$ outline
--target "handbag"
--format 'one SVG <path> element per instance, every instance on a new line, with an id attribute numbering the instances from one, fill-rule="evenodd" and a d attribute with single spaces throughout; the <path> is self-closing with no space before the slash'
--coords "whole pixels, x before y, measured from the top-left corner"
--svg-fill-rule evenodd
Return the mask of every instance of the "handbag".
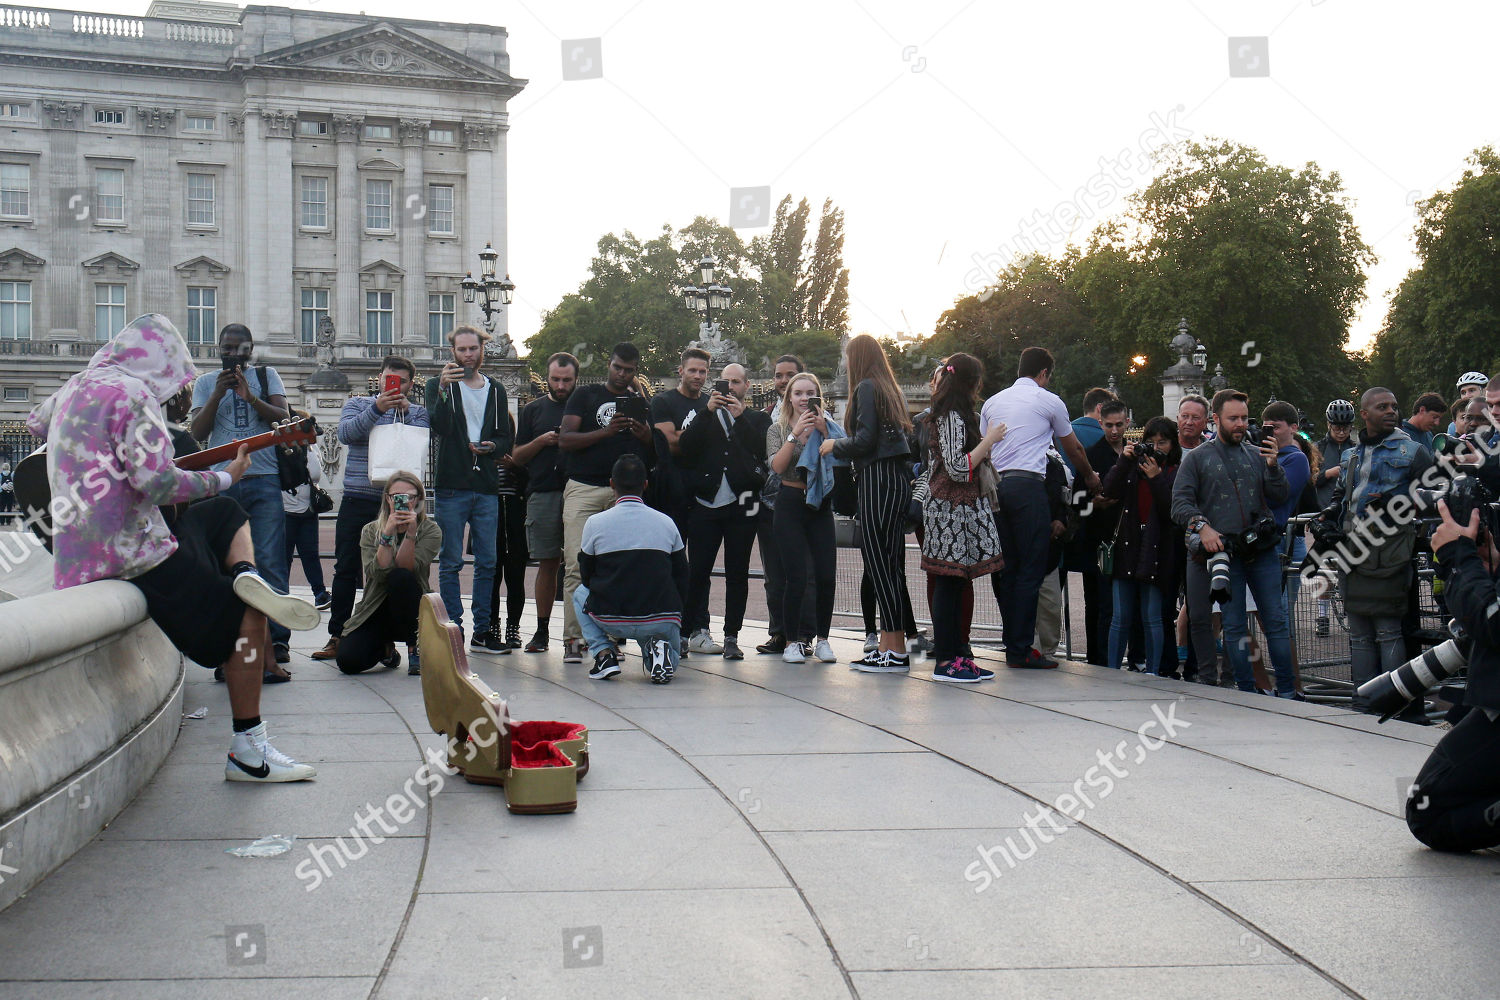
<path id="1" fill-rule="evenodd" d="M 276 445 L 275 450 L 280 488 L 286 492 L 292 492 L 311 481 L 308 465 L 305 445 Z M 260 383 L 260 399 L 269 404 L 267 365 L 257 366 Z M 295 415 L 287 404 L 287 419 L 296 420 Z"/>
<path id="2" fill-rule="evenodd" d="M 318 486 L 312 484 L 311 491 L 310 504 L 313 511 L 317 514 L 327 513 L 333 509 L 334 503 L 330 493 Z"/>
<path id="3" fill-rule="evenodd" d="M 399 416 L 391 423 L 378 425 L 372 429 L 368 442 L 368 478 L 373 485 L 384 485 L 391 475 L 399 471 L 409 471 L 425 478 L 430 440 L 429 430 L 406 424 Z"/>
<path id="4" fill-rule="evenodd" d="M 985 457 L 979 464 L 976 474 L 976 478 L 978 482 L 980 498 L 989 503 L 992 508 L 998 506 L 998 474 L 989 457 Z"/>
<path id="5" fill-rule="evenodd" d="M 1098 553 L 1099 560 L 1098 562 L 1100 573 L 1105 576 L 1112 576 L 1114 568 L 1114 556 L 1115 544 L 1112 540 L 1107 542 L 1100 542 Z"/>
<path id="6" fill-rule="evenodd" d="M 924 466 L 922 472 L 915 477 L 909 496 L 906 515 L 908 530 L 913 530 L 923 522 L 923 511 L 931 495 L 930 476 L 930 466 Z"/>
<path id="7" fill-rule="evenodd" d="M 852 466 L 844 465 L 834 465 L 834 482 L 831 494 L 832 507 L 835 514 L 850 517 L 855 516 L 858 511 L 857 490 Z"/>

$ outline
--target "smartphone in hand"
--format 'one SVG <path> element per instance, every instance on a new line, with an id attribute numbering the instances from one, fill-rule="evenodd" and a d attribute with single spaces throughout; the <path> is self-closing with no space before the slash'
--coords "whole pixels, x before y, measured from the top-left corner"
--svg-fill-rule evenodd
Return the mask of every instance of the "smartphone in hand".
<path id="1" fill-rule="evenodd" d="M 715 383 L 713 391 L 721 395 L 726 396 L 731 395 L 729 380 L 721 379 Z"/>
<path id="2" fill-rule="evenodd" d="M 401 394 L 401 376 L 397 373 L 389 373 L 384 374 L 383 393 Z"/>

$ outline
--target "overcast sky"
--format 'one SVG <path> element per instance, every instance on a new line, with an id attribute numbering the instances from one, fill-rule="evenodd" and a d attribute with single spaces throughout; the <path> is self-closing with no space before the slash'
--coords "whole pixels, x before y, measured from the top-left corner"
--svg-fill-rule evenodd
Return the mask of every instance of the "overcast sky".
<path id="1" fill-rule="evenodd" d="M 728 219 L 732 188 L 769 186 L 772 205 L 787 193 L 818 205 L 828 196 L 845 211 L 853 329 L 882 336 L 930 333 L 939 314 L 1021 246 L 1021 233 L 1048 252 L 1078 241 L 1151 176 L 1139 150 L 1169 138 L 1217 136 L 1256 146 L 1272 161 L 1296 167 L 1310 160 L 1342 176 L 1361 233 L 1380 258 L 1369 274 L 1368 298 L 1350 334 L 1363 347 L 1379 327 L 1391 292 L 1413 264 L 1413 201 L 1455 181 L 1470 150 L 1500 140 L 1500 120 L 1491 107 L 1500 4 L 1443 0 L 1422 5 L 1387 0 L 1074 0 L 1046 5 L 982 0 L 763 0 L 759 2 L 434 0 L 420 7 L 383 0 L 291 0 L 297 6 L 503 24 L 508 30 L 513 73 L 531 82 L 510 107 L 510 272 L 518 287 L 510 328 L 519 341 L 538 330 L 542 314 L 582 281 L 599 236 L 628 229 L 644 237 L 702 214 Z M 563 43 L 598 38 L 598 64 L 588 48 Z M 569 54 L 574 68 L 595 78 L 563 79 Z"/>

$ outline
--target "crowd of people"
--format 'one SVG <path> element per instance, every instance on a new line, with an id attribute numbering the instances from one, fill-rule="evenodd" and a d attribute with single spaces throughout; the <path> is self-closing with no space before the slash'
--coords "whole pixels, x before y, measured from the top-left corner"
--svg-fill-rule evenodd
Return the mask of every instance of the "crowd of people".
<path id="1" fill-rule="evenodd" d="M 1452 408 L 1436 393 L 1421 394 L 1403 417 L 1394 393 L 1378 387 L 1326 405 L 1327 434 L 1314 442 L 1296 406 L 1274 399 L 1254 418 L 1244 392 L 1183 396 L 1174 415 L 1151 416 L 1133 436 L 1129 407 L 1107 389 L 1089 389 L 1076 419 L 1050 387 L 1056 362 L 1044 347 L 1025 348 L 1010 385 L 983 399 L 984 367 L 974 355 L 954 353 L 932 371 L 930 406 L 914 416 L 879 342 L 863 334 L 847 341 L 848 407 L 836 415 L 819 377 L 792 354 L 775 359 L 773 398 L 755 406 L 745 368 L 731 363 L 715 374 L 706 351 L 683 351 L 674 387 L 649 395 L 634 344 L 614 346 L 603 382 L 581 384 L 578 359 L 564 352 L 545 359 L 546 392 L 512 415 L 504 386 L 484 372 L 486 332 L 462 325 L 448 335 L 451 357 L 414 400 L 415 366 L 397 355 L 384 360 L 377 393 L 348 400 L 335 431 L 346 449 L 331 585 L 325 590 L 316 548 L 317 462 L 290 489 L 274 449 L 241 454 L 209 473 L 183 473 L 158 454 L 124 476 L 133 491 L 55 531 L 60 587 L 111 575 L 135 581 L 169 638 L 227 681 L 236 730 L 226 774 L 236 780 L 300 780 L 313 772 L 271 747 L 258 714 L 259 685 L 285 679 L 289 629 L 315 628 L 329 610 L 327 645 L 313 654 L 349 673 L 399 665 L 404 644 L 410 673 L 420 673 L 416 608 L 434 584 L 453 623 L 471 622 L 469 649 L 484 654 L 548 651 L 560 601 L 562 659 L 601 681 L 620 676 L 624 643 L 637 640 L 649 680 L 669 684 L 683 655 L 739 659 L 754 548 L 759 547 L 770 633 L 753 651 L 793 665 L 837 660 L 830 641 L 836 582 L 835 514 L 855 517 L 865 578 L 867 639 L 854 671 L 902 674 L 930 647 L 932 680 L 974 684 L 994 677 L 973 654 L 974 581 L 988 576 L 1000 609 L 1007 668 L 1054 669 L 1068 574 L 1081 574 L 1088 662 L 1303 700 L 1289 623 L 1309 553 L 1308 515 L 1346 535 L 1415 486 L 1444 453 L 1500 489 L 1500 379 L 1466 372 Z M 58 452 L 54 490 L 89 463 L 127 461 L 100 428 L 149 435 L 190 391 L 189 436 L 211 447 L 265 432 L 290 414 L 276 369 L 250 364 L 251 331 L 232 323 L 219 336 L 223 370 L 194 377 L 180 337 L 163 316 L 131 323 L 30 420 Z M 1344 553 L 1336 575 L 1356 685 L 1407 660 L 1416 607 L 1415 551 L 1428 541 L 1413 517 L 1361 553 Z M 376 471 L 371 439 L 393 423 L 424 436 L 432 449 L 432 517 L 420 469 Z M 915 628 L 906 535 L 915 533 L 933 625 L 930 643 Z M 286 596 L 289 561 L 301 550 L 315 601 Z M 1456 525 L 1493 577 L 1500 559 L 1471 526 Z M 205 577 L 225 592 L 206 622 L 182 609 L 203 607 Z M 708 610 L 713 586 L 724 587 L 723 631 L 714 638 Z M 529 596 L 537 625 L 523 648 L 519 627 Z M 1332 595 L 1320 595 L 1316 631 L 1328 633 Z M 198 500 L 167 524 L 155 505 Z M 460 578 L 467 551 L 473 554 L 472 590 L 465 601 Z M 527 566 L 539 567 L 528 596 Z"/>

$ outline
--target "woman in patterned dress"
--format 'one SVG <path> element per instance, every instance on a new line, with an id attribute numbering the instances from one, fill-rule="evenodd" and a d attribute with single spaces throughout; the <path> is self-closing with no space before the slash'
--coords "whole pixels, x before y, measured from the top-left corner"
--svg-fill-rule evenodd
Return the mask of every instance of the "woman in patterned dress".
<path id="1" fill-rule="evenodd" d="M 929 466 L 929 494 L 923 505 L 922 569 L 933 578 L 932 614 L 936 664 L 933 673 L 934 680 L 953 683 L 975 683 L 994 675 L 961 653 L 960 609 L 965 582 L 998 571 L 1003 564 L 999 537 L 992 512 L 993 472 L 983 475 L 992 446 L 1005 437 L 1005 424 L 997 424 L 981 437 L 976 412 L 983 373 L 982 363 L 972 355 L 960 353 L 951 356 L 940 372 L 927 421 L 927 459 Z M 981 484 L 988 478 L 988 490 Z"/>

